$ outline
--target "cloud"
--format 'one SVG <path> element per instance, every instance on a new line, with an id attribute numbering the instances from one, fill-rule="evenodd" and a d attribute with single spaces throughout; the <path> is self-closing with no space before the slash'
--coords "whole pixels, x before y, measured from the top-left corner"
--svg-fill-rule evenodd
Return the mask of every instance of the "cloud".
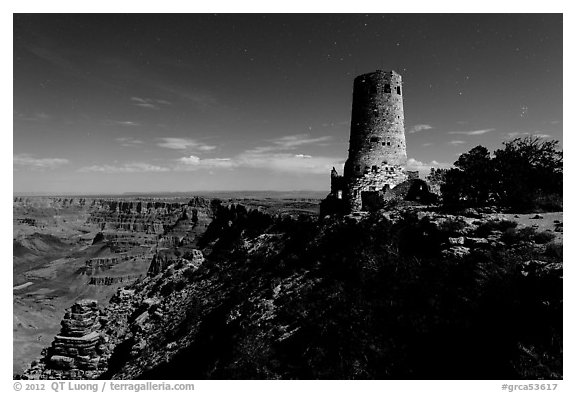
<path id="1" fill-rule="evenodd" d="M 333 166 L 337 166 L 342 160 L 337 157 L 326 157 L 322 156 L 316 157 L 305 154 L 297 154 L 273 152 L 261 152 L 247 151 L 231 158 L 209 158 L 203 159 L 193 155 L 178 159 L 175 170 L 190 170 L 222 168 L 225 169 L 240 168 L 263 169 L 277 172 L 288 173 L 317 174 L 327 174 Z"/>
<path id="2" fill-rule="evenodd" d="M 425 147 L 431 146 L 434 144 L 430 142 L 426 143 L 423 143 L 422 146 Z"/>
<path id="3" fill-rule="evenodd" d="M 195 170 L 205 168 L 233 168 L 238 166 L 238 162 L 230 158 L 211 158 L 203 159 L 194 155 L 190 155 L 190 156 L 177 159 L 178 164 L 174 170 Z"/>
<path id="4" fill-rule="evenodd" d="M 524 136 L 531 136 L 543 138 L 550 138 L 551 136 L 552 135 L 536 132 L 538 133 L 520 132 L 512 132 L 507 134 L 509 138 L 516 138 Z"/>
<path id="5" fill-rule="evenodd" d="M 137 139 L 130 137 L 121 137 L 114 139 L 119 142 L 121 146 L 128 147 L 132 147 L 140 145 L 142 145 L 144 142 L 138 139 Z"/>
<path id="6" fill-rule="evenodd" d="M 489 128 L 491 129 L 485 129 L 469 131 L 453 131 L 448 133 L 451 134 L 457 134 L 474 136 L 475 135 L 482 135 L 491 132 L 495 130 L 494 128 Z"/>
<path id="7" fill-rule="evenodd" d="M 69 159 L 59 158 L 35 158 L 28 154 L 17 154 L 13 156 L 13 163 L 14 167 L 25 167 L 32 170 L 38 170 L 53 169 L 65 165 L 69 163 Z"/>
<path id="8" fill-rule="evenodd" d="M 280 137 L 270 140 L 270 144 L 266 146 L 260 146 L 247 150 L 233 158 L 239 167 L 264 169 L 284 173 L 321 174 L 328 173 L 334 165 L 335 166 L 343 160 L 339 157 L 317 156 L 301 153 L 292 152 L 305 146 L 316 145 L 321 145 L 331 140 L 332 136 L 326 136 L 312 137 L 306 134 L 298 134 Z"/>
<path id="9" fill-rule="evenodd" d="M 326 123 L 322 123 L 321 126 L 325 128 L 327 127 L 332 128 L 340 128 L 343 126 L 347 126 L 351 123 L 350 122 L 349 120 L 344 120 L 342 121 Z"/>
<path id="10" fill-rule="evenodd" d="M 52 119 L 52 116 L 48 114 L 43 112 L 39 112 L 31 114 L 26 114 L 15 111 L 14 112 L 15 117 L 16 115 L 16 120 L 20 120 L 38 122 L 48 121 Z"/>
<path id="11" fill-rule="evenodd" d="M 273 171 L 288 173 L 317 174 L 328 174 L 333 166 L 342 161 L 342 159 L 338 157 L 314 156 L 302 154 L 280 153 L 265 153 L 245 152 L 237 157 L 238 165 L 243 167 L 265 169 Z"/>
<path id="12" fill-rule="evenodd" d="M 52 50 L 45 46 L 40 46 L 28 45 L 24 48 L 39 58 L 57 67 L 76 71 L 77 67 L 65 58 L 61 56 L 54 50 Z"/>
<path id="13" fill-rule="evenodd" d="M 447 142 L 452 145 L 457 145 L 464 144 L 468 143 L 465 141 L 457 140 L 454 140 Z"/>
<path id="14" fill-rule="evenodd" d="M 409 158 L 407 162 L 407 170 L 413 171 L 417 171 L 422 172 L 421 175 L 425 176 L 429 173 L 431 168 L 450 168 L 452 165 L 448 163 L 439 162 L 435 160 L 430 161 L 432 162 L 427 163 L 420 161 L 413 158 Z"/>
<path id="15" fill-rule="evenodd" d="M 110 120 L 108 123 L 108 124 L 113 125 L 125 126 L 132 127 L 138 126 L 141 124 L 133 121 L 122 121 Z"/>
<path id="16" fill-rule="evenodd" d="M 269 141 L 272 144 L 265 146 L 259 146 L 247 151 L 247 153 L 261 153 L 279 151 L 289 151 L 305 145 L 321 145 L 331 140 L 332 136 L 311 137 L 305 134 L 299 134 L 295 135 L 291 135 L 273 139 Z"/>
<path id="17" fill-rule="evenodd" d="M 130 98 L 134 105 L 145 108 L 158 110 L 162 106 L 171 105 L 171 102 L 167 101 L 168 100 L 149 98 L 132 97 Z"/>
<path id="18" fill-rule="evenodd" d="M 415 133 L 431 129 L 434 128 L 430 125 L 426 124 L 416 124 L 407 132 L 411 133 Z"/>
<path id="19" fill-rule="evenodd" d="M 287 149 L 291 149 L 299 146 L 312 144 L 316 144 L 329 141 L 333 137 L 329 136 L 324 136 L 313 138 L 310 137 L 305 134 L 294 135 L 286 136 L 272 140 L 273 144 L 278 146 L 280 148 Z"/>
<path id="20" fill-rule="evenodd" d="M 186 149 L 202 151 L 210 151 L 216 149 L 216 146 L 208 145 L 190 138 L 180 138 L 166 137 L 164 138 L 158 138 L 162 141 L 158 143 L 157 142 L 157 146 L 170 149 L 181 150 L 186 150 Z"/>
<path id="21" fill-rule="evenodd" d="M 121 165 L 117 166 L 113 165 L 96 165 L 83 167 L 77 170 L 80 172 L 87 172 L 108 173 L 112 174 L 121 173 L 127 173 L 150 172 L 165 172 L 170 171 L 170 168 L 158 166 L 146 163 L 140 162 L 136 162 L 134 163 L 128 163 Z"/>
<path id="22" fill-rule="evenodd" d="M 191 86 L 177 86 L 161 82 L 158 80 L 153 81 L 149 80 L 147 82 L 150 87 L 161 93 L 170 95 L 180 100 L 186 101 L 191 104 L 196 108 L 202 111 L 214 106 L 218 105 L 217 99 L 211 94 Z M 160 105 L 162 103 L 157 101 Z"/>
<path id="23" fill-rule="evenodd" d="M 344 161 L 341 157 L 319 156 L 307 154 L 295 150 L 307 145 L 321 144 L 331 139 L 331 136 L 312 137 L 304 135 L 291 135 L 270 140 L 270 145 L 247 150 L 231 157 L 221 158 L 203 158 L 193 154 L 178 158 L 163 166 L 159 166 L 143 163 L 132 163 L 120 165 L 96 165 L 80 168 L 79 172 L 122 173 L 145 172 L 191 171 L 206 169 L 231 169 L 240 168 L 259 169 L 283 173 L 304 174 L 329 174 L 333 166 L 340 167 Z M 167 149 L 207 152 L 214 150 L 216 146 L 207 145 L 194 139 L 166 137 L 167 138 L 159 138 L 157 145 Z M 115 139 L 124 146 L 134 146 L 144 142 L 130 137 L 120 137 Z"/>

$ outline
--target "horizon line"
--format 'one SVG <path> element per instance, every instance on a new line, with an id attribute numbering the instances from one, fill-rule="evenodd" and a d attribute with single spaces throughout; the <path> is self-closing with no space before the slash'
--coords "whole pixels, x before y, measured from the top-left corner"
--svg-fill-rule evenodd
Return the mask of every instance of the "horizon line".
<path id="1" fill-rule="evenodd" d="M 193 194 L 214 193 L 266 193 L 264 192 L 273 193 L 299 193 L 303 192 L 318 193 L 328 192 L 328 190 L 309 190 L 305 189 L 291 190 L 275 190 L 270 189 L 266 190 L 213 190 L 191 191 L 151 191 L 141 192 L 137 191 L 117 192 L 86 193 L 66 192 L 61 193 L 55 192 L 36 192 L 32 191 L 28 192 L 13 192 L 13 197 L 46 197 L 69 196 L 125 196 L 148 195 L 158 195 L 181 194 Z"/>

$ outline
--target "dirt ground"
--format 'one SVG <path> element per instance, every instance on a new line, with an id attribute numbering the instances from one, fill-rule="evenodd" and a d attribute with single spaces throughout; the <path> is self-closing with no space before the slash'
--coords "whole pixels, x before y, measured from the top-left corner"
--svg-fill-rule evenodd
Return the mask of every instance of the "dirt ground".
<path id="1" fill-rule="evenodd" d="M 534 227 L 539 232 L 552 232 L 556 237 L 556 242 L 563 243 L 563 232 L 554 232 L 558 222 L 563 223 L 563 212 L 554 212 L 550 213 L 541 213 L 519 214 L 493 214 L 494 218 L 498 218 L 504 220 L 516 221 L 519 225 L 519 228 L 524 227 Z M 534 218 L 536 217 L 543 217 L 541 218 Z"/>

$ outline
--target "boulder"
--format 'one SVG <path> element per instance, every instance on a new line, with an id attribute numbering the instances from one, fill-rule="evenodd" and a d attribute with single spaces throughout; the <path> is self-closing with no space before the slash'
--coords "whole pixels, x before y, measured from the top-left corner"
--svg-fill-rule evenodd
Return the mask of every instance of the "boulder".
<path id="1" fill-rule="evenodd" d="M 487 247 L 490 243 L 489 240 L 485 238 L 467 237 L 466 236 L 464 243 L 467 246 L 473 248 Z"/>
<path id="2" fill-rule="evenodd" d="M 50 358 L 50 362 L 53 367 L 57 369 L 67 370 L 71 369 L 75 366 L 75 362 L 74 358 L 65 356 L 57 355 L 55 355 Z"/>
<path id="3" fill-rule="evenodd" d="M 451 245 L 464 245 L 465 241 L 465 238 L 462 236 L 458 237 L 452 237 L 448 238 L 448 243 Z"/>
<path id="4" fill-rule="evenodd" d="M 470 248 L 462 246 L 454 246 L 442 251 L 442 255 L 449 258 L 452 257 L 460 258 L 465 256 L 469 254 L 470 252 Z"/>

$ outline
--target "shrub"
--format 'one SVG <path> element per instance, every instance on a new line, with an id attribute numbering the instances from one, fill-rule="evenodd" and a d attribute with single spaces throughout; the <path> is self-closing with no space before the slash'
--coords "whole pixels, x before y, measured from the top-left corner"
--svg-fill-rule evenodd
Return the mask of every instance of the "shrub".
<path id="1" fill-rule="evenodd" d="M 497 230 L 505 233 L 508 229 L 512 229 L 517 227 L 518 223 L 514 221 L 506 220 L 490 220 L 480 224 L 476 230 L 475 235 L 479 237 L 487 237 L 493 231 Z"/>
<path id="2" fill-rule="evenodd" d="M 560 243 L 551 243 L 549 244 L 548 244 L 545 251 L 545 255 L 550 256 L 548 257 L 556 258 L 562 260 L 563 256 L 563 245 Z"/>
<path id="3" fill-rule="evenodd" d="M 175 269 L 179 270 L 179 269 L 183 268 L 185 263 L 183 259 L 178 259 L 178 260 L 175 266 Z"/>
<path id="4" fill-rule="evenodd" d="M 444 232 L 449 236 L 454 236 L 461 235 L 462 231 L 469 225 L 463 220 L 458 218 L 459 219 L 448 219 L 443 222 L 439 225 L 439 231 Z"/>
<path id="5" fill-rule="evenodd" d="M 185 269 L 182 274 L 184 278 L 188 280 L 189 282 L 193 281 L 193 280 L 196 275 L 196 269 L 190 267 L 186 269 Z"/>
<path id="6" fill-rule="evenodd" d="M 186 280 L 179 280 L 175 282 L 174 289 L 175 291 L 179 291 L 183 290 L 186 286 L 187 285 Z"/>
<path id="7" fill-rule="evenodd" d="M 94 245 L 98 243 L 103 241 L 104 239 L 104 234 L 102 232 L 98 232 L 100 233 L 97 233 L 93 240 L 93 242 L 92 244 Z"/>
<path id="8" fill-rule="evenodd" d="M 522 241 L 530 241 L 534 240 L 534 237 L 537 231 L 532 227 L 527 227 L 519 229 L 513 228 L 508 228 L 503 234 L 501 239 L 504 243 L 509 244 L 516 244 Z"/>
<path id="9" fill-rule="evenodd" d="M 497 150 L 491 155 L 485 147 L 478 146 L 461 155 L 451 168 L 445 174 L 441 189 L 443 202 L 446 208 L 479 207 L 493 203 L 502 208 L 509 208 L 517 212 L 540 211 L 561 211 L 563 204 L 562 200 L 563 170 L 563 153 L 557 149 L 559 142 L 554 140 L 545 140 L 539 137 L 530 136 L 525 138 L 517 138 L 511 141 L 504 142 L 504 148 Z"/>
<path id="10" fill-rule="evenodd" d="M 169 280 L 164 284 L 160 290 L 160 295 L 164 297 L 166 297 L 170 295 L 175 289 L 176 288 L 176 284 L 173 280 Z"/>
<path id="11" fill-rule="evenodd" d="M 554 234 L 550 232 L 539 232 L 534 235 L 533 240 L 538 244 L 545 244 L 551 241 L 555 238 Z"/>

